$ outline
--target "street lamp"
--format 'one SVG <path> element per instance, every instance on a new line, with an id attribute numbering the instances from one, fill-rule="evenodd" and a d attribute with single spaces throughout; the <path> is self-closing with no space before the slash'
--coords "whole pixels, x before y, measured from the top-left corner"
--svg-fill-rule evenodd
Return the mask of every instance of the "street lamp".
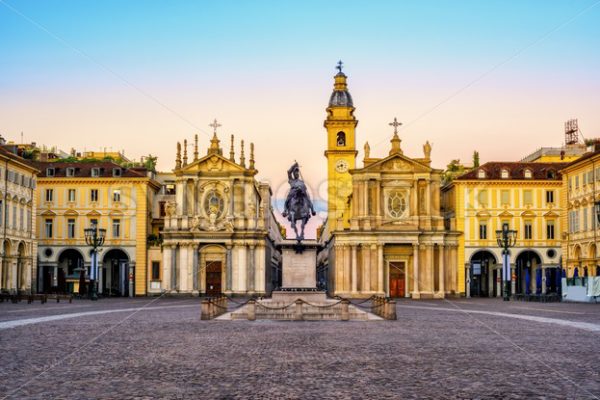
<path id="1" fill-rule="evenodd" d="M 503 271 L 504 301 L 510 301 L 510 294 L 511 276 L 509 248 L 515 246 L 516 242 L 517 230 L 510 230 L 508 224 L 503 224 L 502 230 L 496 230 L 496 234 L 498 246 L 502 248 L 503 262 Z"/>
<path id="2" fill-rule="evenodd" d="M 92 247 L 92 259 L 90 273 L 89 272 L 90 280 L 90 296 L 91 300 L 97 300 L 97 287 L 96 287 L 98 275 L 98 262 L 97 258 L 98 252 L 98 248 L 104 244 L 106 233 L 106 229 L 99 229 L 95 223 L 89 228 L 84 229 L 85 235 L 86 244 Z"/>

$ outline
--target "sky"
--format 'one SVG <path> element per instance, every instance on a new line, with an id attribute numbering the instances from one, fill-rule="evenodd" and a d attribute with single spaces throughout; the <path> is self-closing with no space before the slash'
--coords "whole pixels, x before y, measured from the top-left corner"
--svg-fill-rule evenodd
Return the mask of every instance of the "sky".
<path id="1" fill-rule="evenodd" d="M 342 59 L 359 121 L 357 132 L 358 166 L 362 165 L 364 141 L 370 141 L 372 157 L 387 155 L 393 130 L 388 124 L 395 117 L 404 123 L 399 132 L 405 155 L 421 158 L 423 142 L 433 142 L 433 167 L 444 168 L 453 158 L 469 163 L 475 149 L 484 161 L 517 160 L 543 146 L 560 146 L 564 140 L 563 123 L 577 117 L 583 137 L 600 136 L 600 0 L 546 1 L 186 1 L 32 1 L 0 0 L 0 134 L 9 140 L 33 142 L 68 150 L 123 150 L 130 159 L 153 153 L 159 158 L 159 170 L 170 171 L 174 166 L 176 142 L 199 135 L 201 153 L 206 151 L 212 131 L 208 124 L 216 117 L 222 125 L 218 133 L 227 154 L 230 134 L 235 134 L 239 151 L 239 139 L 255 143 L 258 178 L 270 182 L 277 197 L 282 197 L 287 189 L 286 170 L 296 159 L 317 202 L 322 205 L 326 174 L 324 118 L 337 61 Z"/>

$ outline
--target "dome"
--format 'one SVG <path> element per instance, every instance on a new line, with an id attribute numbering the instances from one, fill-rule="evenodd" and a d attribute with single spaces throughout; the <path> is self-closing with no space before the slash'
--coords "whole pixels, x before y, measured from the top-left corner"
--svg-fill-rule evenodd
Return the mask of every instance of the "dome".
<path id="1" fill-rule="evenodd" d="M 344 106 L 353 107 L 353 102 L 352 98 L 350 94 L 347 90 L 334 90 L 330 96 L 329 105 L 330 107 L 335 106 Z"/>

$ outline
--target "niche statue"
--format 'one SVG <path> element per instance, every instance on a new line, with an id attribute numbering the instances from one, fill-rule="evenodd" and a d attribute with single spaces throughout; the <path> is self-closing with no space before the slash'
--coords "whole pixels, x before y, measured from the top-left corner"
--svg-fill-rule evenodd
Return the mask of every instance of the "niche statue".
<path id="1" fill-rule="evenodd" d="M 305 226 L 311 216 L 316 215 L 306 187 L 302 179 L 300 179 L 300 171 L 298 163 L 296 161 L 287 171 L 288 177 L 288 181 L 290 185 L 290 190 L 285 202 L 284 211 L 282 215 L 288 219 L 292 226 L 296 235 L 296 240 L 299 242 L 304 239 L 304 232 Z M 300 219 L 301 223 L 301 231 L 298 235 L 297 223 Z"/>

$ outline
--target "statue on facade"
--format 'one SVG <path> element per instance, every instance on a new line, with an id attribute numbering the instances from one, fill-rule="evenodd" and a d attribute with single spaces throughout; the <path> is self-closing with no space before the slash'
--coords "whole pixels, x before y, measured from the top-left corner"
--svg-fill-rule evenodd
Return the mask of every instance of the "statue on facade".
<path id="1" fill-rule="evenodd" d="M 304 239 L 304 228 L 310 217 L 316 215 L 314 208 L 306 187 L 302 179 L 300 179 L 300 171 L 298 163 L 296 161 L 287 171 L 288 177 L 288 181 L 290 185 L 290 190 L 286 199 L 284 208 L 283 217 L 286 217 L 291 224 L 296 235 L 296 240 L 300 241 Z M 301 231 L 298 235 L 297 221 L 301 221 Z"/>

